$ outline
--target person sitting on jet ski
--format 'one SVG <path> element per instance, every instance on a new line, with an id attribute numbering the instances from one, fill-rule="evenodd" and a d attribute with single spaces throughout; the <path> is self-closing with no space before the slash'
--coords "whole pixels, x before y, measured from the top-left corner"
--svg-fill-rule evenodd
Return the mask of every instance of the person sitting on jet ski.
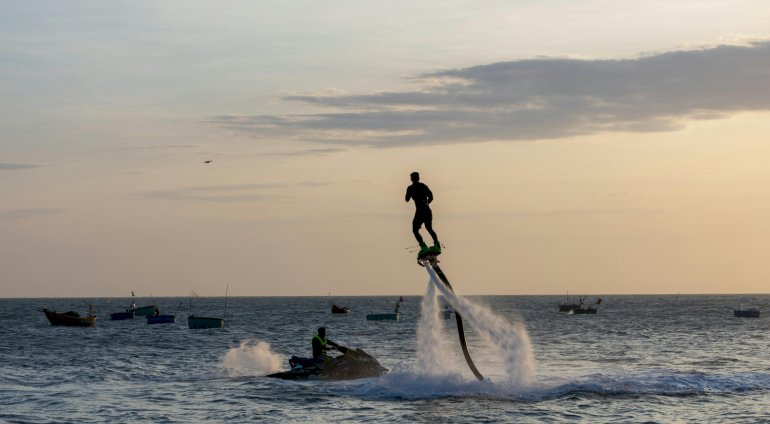
<path id="1" fill-rule="evenodd" d="M 312 340 L 312 350 L 313 354 L 312 358 L 304 358 L 293 356 L 290 360 L 290 364 L 293 368 L 298 365 L 304 367 L 315 366 L 319 366 L 323 363 L 326 352 L 330 349 L 337 349 L 344 353 L 345 349 L 333 341 L 326 339 L 326 331 L 325 327 L 319 327 L 317 333 Z"/>

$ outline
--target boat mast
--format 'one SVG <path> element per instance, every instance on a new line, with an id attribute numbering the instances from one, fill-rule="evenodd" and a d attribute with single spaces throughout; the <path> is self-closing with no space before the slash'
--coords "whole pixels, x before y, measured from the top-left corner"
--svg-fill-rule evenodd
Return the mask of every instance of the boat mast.
<path id="1" fill-rule="evenodd" d="M 226 294 L 225 298 L 224 311 L 223 318 L 225 325 L 227 322 L 226 318 L 227 304 L 227 300 L 229 288 L 229 282 L 226 287 Z"/>

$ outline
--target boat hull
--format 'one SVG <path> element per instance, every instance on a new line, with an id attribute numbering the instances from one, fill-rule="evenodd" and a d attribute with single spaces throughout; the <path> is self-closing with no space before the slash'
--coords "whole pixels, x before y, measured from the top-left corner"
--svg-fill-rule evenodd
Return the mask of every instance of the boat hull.
<path id="1" fill-rule="evenodd" d="M 223 328 L 225 320 L 223 318 L 201 317 L 190 315 L 188 318 L 188 328 L 193 329 Z"/>
<path id="2" fill-rule="evenodd" d="M 137 316 L 147 316 L 151 315 L 155 313 L 156 307 L 155 305 L 148 305 L 150 306 L 146 306 L 138 308 L 133 309 L 134 315 Z"/>
<path id="3" fill-rule="evenodd" d="M 598 310 L 599 309 L 593 308 L 575 308 L 571 310 L 570 309 L 569 314 L 578 315 L 596 314 Z"/>
<path id="4" fill-rule="evenodd" d="M 759 318 L 760 316 L 760 310 L 754 309 L 749 309 L 745 310 L 734 310 L 734 317 L 751 318 Z"/>
<path id="5" fill-rule="evenodd" d="M 45 309 L 42 309 L 51 325 L 58 326 L 68 326 L 87 327 L 94 326 L 96 321 L 96 316 L 81 317 L 75 313 L 59 313 Z"/>
<path id="6" fill-rule="evenodd" d="M 129 310 L 129 311 L 113 313 L 110 316 L 111 320 L 123 320 L 134 319 L 135 315 L 135 313 L 133 310 Z"/>

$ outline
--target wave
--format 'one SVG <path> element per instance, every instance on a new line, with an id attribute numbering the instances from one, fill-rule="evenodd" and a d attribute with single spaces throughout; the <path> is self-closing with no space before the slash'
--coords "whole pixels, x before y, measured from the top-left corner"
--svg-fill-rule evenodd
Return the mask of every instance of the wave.
<path id="1" fill-rule="evenodd" d="M 697 372 L 684 373 L 659 370 L 628 374 L 596 374 L 574 377 L 570 379 L 551 378 L 538 380 L 526 386 L 486 380 L 480 381 L 467 379 L 458 374 L 425 374 L 403 367 L 399 367 L 383 377 L 344 383 L 327 389 L 334 391 L 342 390 L 350 395 L 367 398 L 416 400 L 455 397 L 467 397 L 532 402 L 591 397 L 629 397 L 662 396 L 671 397 L 717 395 L 740 395 L 749 393 L 770 391 L 770 373 L 748 372 L 720 375 Z"/>

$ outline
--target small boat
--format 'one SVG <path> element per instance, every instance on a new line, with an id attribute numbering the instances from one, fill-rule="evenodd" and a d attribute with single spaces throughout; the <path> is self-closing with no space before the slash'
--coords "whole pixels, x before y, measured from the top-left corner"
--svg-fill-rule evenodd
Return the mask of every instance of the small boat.
<path id="1" fill-rule="evenodd" d="M 577 305 L 571 304 L 568 313 L 570 315 L 578 315 L 597 314 L 599 305 L 602 303 L 602 298 L 598 298 L 594 304 L 586 306 L 584 303 L 584 298 L 580 297 L 579 303 Z"/>
<path id="2" fill-rule="evenodd" d="M 345 306 L 346 307 L 341 307 L 335 304 L 331 304 L 331 310 L 332 314 L 348 314 L 352 311 L 349 307 Z"/>
<path id="3" fill-rule="evenodd" d="M 96 322 L 96 316 L 93 315 L 91 306 L 89 303 L 89 312 L 87 317 L 81 317 L 78 313 L 71 311 L 64 313 L 60 313 L 50 310 L 44 308 L 43 311 L 52 326 L 74 326 L 87 327 L 94 326 Z"/>
<path id="4" fill-rule="evenodd" d="M 313 366 L 304 367 L 295 363 L 290 359 L 291 370 L 267 375 L 267 377 L 276 378 L 287 380 L 346 380 L 377 377 L 384 375 L 388 372 L 377 360 L 361 349 L 338 347 L 340 351 L 344 351 L 343 355 L 332 357 L 326 357 L 320 366 L 313 365 Z"/>
<path id="5" fill-rule="evenodd" d="M 224 328 L 225 320 L 224 318 L 208 317 L 195 316 L 192 312 L 192 299 L 198 297 L 197 293 L 191 290 L 189 302 L 189 310 L 190 312 L 187 320 L 189 329 L 223 328 Z M 229 288 L 229 283 L 226 289 L 226 293 L 224 305 L 224 312 L 223 316 L 226 316 L 227 306 L 227 299 Z"/>
<path id="6" fill-rule="evenodd" d="M 387 313 L 371 314 L 371 313 L 366 316 L 366 320 L 375 321 L 392 320 L 396 321 L 400 319 L 400 314 L 399 312 L 400 304 L 404 298 L 401 297 L 398 302 L 397 302 L 393 313 Z"/>
<path id="7" fill-rule="evenodd" d="M 224 328 L 225 319 L 221 318 L 205 317 L 201 317 L 193 315 L 189 315 L 187 320 L 189 329 L 194 329 L 219 328 Z"/>
<path id="8" fill-rule="evenodd" d="M 175 323 L 175 315 L 165 314 L 160 314 L 158 309 L 156 307 L 154 315 L 146 315 L 147 324 L 160 324 Z"/>
<path id="9" fill-rule="evenodd" d="M 744 309 L 736 309 L 732 312 L 734 312 L 734 317 L 751 318 L 759 318 L 760 316 L 760 310 L 756 308 L 748 308 Z"/>

